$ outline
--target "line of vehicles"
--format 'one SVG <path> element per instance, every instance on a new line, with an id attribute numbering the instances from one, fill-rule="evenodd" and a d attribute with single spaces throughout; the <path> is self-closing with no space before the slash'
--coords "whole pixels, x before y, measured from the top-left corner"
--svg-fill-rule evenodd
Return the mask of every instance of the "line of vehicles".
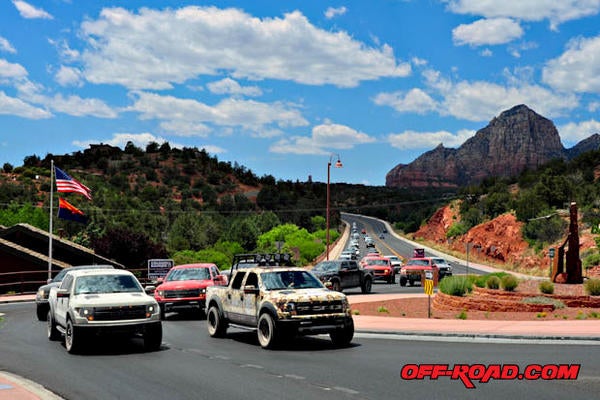
<path id="1" fill-rule="evenodd" d="M 396 256 L 382 256 L 368 245 L 363 235 L 362 239 L 369 252 L 358 262 L 355 255 L 321 262 L 311 269 L 294 267 L 290 255 L 277 253 L 235 255 L 231 270 L 221 272 L 214 263 L 203 263 L 174 266 L 153 285 L 143 287 L 131 272 L 98 265 L 73 267 L 63 270 L 50 282 L 39 289 L 36 298 L 36 313 L 39 320 L 46 320 L 48 340 L 63 340 L 68 353 L 78 353 L 93 340 L 94 335 L 115 334 L 141 337 L 146 350 L 152 351 L 160 349 L 162 338 L 162 325 L 167 313 L 188 310 L 206 317 L 208 334 L 216 338 L 224 336 L 230 326 L 256 330 L 258 343 L 264 348 L 273 348 L 296 335 L 328 334 L 336 346 L 347 346 L 351 341 L 355 332 L 349 303 L 342 290 L 359 287 L 362 293 L 370 293 L 374 280 L 381 279 L 395 284 L 395 276 L 399 274 L 401 287 L 421 280 L 422 271 L 436 271 L 440 279 L 452 274 L 452 267 L 441 258 L 425 256 L 419 248 L 405 264 Z"/>

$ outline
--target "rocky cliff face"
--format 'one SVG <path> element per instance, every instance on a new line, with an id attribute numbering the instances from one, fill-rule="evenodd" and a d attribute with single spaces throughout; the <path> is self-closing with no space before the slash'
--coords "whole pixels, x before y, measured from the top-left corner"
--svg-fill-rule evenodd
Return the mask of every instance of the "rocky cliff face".
<path id="1" fill-rule="evenodd" d="M 523 104 L 502 113 L 457 149 L 444 148 L 441 144 L 433 150 L 425 153 L 410 164 L 399 164 L 386 174 L 386 186 L 409 187 L 457 187 L 477 183 L 489 176 L 515 176 L 526 169 L 534 169 L 556 158 L 569 159 L 585 151 L 600 147 L 600 135 L 594 135 L 568 150 L 563 147 L 557 130 L 551 121 L 539 115 Z"/>

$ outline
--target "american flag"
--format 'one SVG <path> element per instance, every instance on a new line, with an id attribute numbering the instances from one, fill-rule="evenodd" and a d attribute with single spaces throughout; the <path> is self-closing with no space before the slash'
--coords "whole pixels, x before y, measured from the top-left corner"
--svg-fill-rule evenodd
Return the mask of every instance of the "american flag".
<path id="1" fill-rule="evenodd" d="M 55 167 L 55 174 L 56 178 L 57 192 L 72 192 L 81 194 L 90 200 L 92 200 L 91 194 L 91 190 L 87 187 L 79 182 L 57 167 Z"/>

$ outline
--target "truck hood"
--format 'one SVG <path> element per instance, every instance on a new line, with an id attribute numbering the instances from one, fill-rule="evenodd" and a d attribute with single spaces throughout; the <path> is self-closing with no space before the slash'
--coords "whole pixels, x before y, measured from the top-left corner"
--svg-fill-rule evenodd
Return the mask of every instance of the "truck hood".
<path id="1" fill-rule="evenodd" d="M 205 288 L 208 286 L 213 286 L 214 282 L 211 280 L 188 280 L 184 281 L 174 281 L 164 282 L 157 287 L 156 290 L 182 290 L 200 288 Z"/>
<path id="2" fill-rule="evenodd" d="M 83 294 L 74 296 L 73 299 L 78 306 L 94 307 L 111 306 L 133 306 L 138 305 L 157 304 L 153 297 L 140 292 L 132 293 L 125 293 L 92 294 Z"/>
<path id="3" fill-rule="evenodd" d="M 315 288 L 313 289 L 287 289 L 270 292 L 272 296 L 288 301 L 301 302 L 342 300 L 347 297 L 342 293 L 323 288 Z"/>

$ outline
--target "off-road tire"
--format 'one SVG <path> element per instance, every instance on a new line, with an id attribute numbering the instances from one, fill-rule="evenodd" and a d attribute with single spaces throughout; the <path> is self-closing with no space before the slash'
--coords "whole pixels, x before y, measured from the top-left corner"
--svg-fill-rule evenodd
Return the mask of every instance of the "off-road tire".
<path id="1" fill-rule="evenodd" d="M 348 346 L 351 342 L 353 338 L 354 332 L 354 327 L 353 320 L 350 318 L 350 322 L 343 327 L 345 328 L 339 328 L 334 331 L 330 332 L 330 337 L 333 344 L 338 347 L 343 347 Z"/>
<path id="2" fill-rule="evenodd" d="M 227 329 L 227 324 L 222 315 L 220 310 L 217 305 L 212 305 L 209 309 L 206 317 L 207 325 L 208 332 L 211 337 L 220 338 L 225 337 Z"/>
<path id="3" fill-rule="evenodd" d="M 81 329 L 74 326 L 72 320 L 68 317 L 65 332 L 65 348 L 69 353 L 74 354 L 80 352 L 83 347 L 84 341 L 84 335 Z"/>
<path id="4" fill-rule="evenodd" d="M 371 292 L 372 286 L 372 280 L 370 277 L 366 277 L 368 278 L 365 278 L 362 285 L 361 286 L 361 291 L 363 294 L 367 294 Z"/>
<path id="5" fill-rule="evenodd" d="M 37 306 L 36 304 L 36 315 L 39 321 L 46 321 L 47 316 L 49 311 L 49 307 L 38 304 Z"/>
<path id="6" fill-rule="evenodd" d="M 47 324 L 47 336 L 50 341 L 56 341 L 60 339 L 61 335 L 57 328 L 56 329 L 56 324 L 53 317 L 52 316 L 50 311 L 48 311 L 46 320 Z"/>
<path id="7" fill-rule="evenodd" d="M 336 280 L 332 281 L 332 288 L 331 290 L 338 292 L 342 292 L 341 284 L 339 280 Z"/>
<path id="8" fill-rule="evenodd" d="M 162 329 L 162 323 L 153 323 L 151 324 L 146 324 L 144 328 L 143 338 L 144 346 L 145 351 L 156 351 L 160 349 L 162 342 L 162 338 L 163 334 Z"/>
<path id="9" fill-rule="evenodd" d="M 405 287 L 407 283 L 407 278 L 401 277 L 400 280 L 400 285 L 403 287 Z"/>
<path id="10" fill-rule="evenodd" d="M 262 348 L 268 349 L 272 349 L 276 347 L 279 343 L 281 335 L 275 322 L 272 316 L 267 311 L 261 314 L 257 323 L 257 337 L 260 344 Z"/>

